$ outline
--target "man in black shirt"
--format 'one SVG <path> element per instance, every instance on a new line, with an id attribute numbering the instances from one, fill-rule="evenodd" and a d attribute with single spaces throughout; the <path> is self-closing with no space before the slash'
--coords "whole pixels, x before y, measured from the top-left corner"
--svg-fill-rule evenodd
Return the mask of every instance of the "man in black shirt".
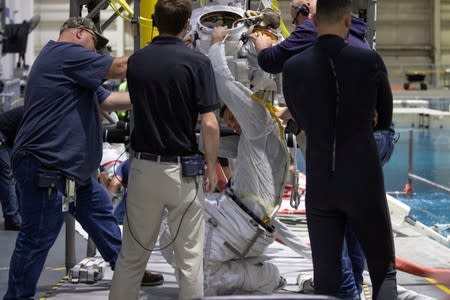
<path id="1" fill-rule="evenodd" d="M 163 211 L 167 207 L 169 227 L 174 234 L 174 247 L 176 266 L 180 286 L 179 299 L 193 299 L 203 296 L 203 280 L 204 200 L 199 167 L 204 161 L 198 162 L 198 146 L 196 141 L 195 126 L 200 113 L 207 168 L 207 191 L 213 191 L 217 182 L 215 167 L 219 137 L 219 128 L 215 112 L 219 107 L 214 75 L 209 58 L 185 46 L 182 40 L 188 29 L 192 7 L 191 0 L 159 0 L 155 7 L 154 21 L 160 35 L 144 48 L 135 52 L 128 61 L 127 80 L 134 113 L 134 127 L 131 136 L 131 147 L 135 152 L 130 168 L 126 217 L 124 223 L 123 242 L 112 283 L 110 299 L 138 299 L 140 275 L 144 269 L 158 236 Z M 182 173 L 182 169 L 190 174 Z"/>
<path id="2" fill-rule="evenodd" d="M 23 106 L 21 106 L 0 114 L 0 200 L 2 207 L 4 219 L 4 230 L 20 230 L 21 218 L 18 208 L 18 203 L 15 186 L 10 165 L 10 151 L 13 145 L 17 130 L 21 121 L 23 113 Z"/>

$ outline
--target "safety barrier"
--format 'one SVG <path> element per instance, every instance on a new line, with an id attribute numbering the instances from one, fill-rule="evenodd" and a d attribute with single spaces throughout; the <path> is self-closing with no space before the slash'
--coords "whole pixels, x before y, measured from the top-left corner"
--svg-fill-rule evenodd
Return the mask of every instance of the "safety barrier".
<path id="1" fill-rule="evenodd" d="M 439 189 L 450 193 L 450 187 L 444 186 L 432 181 L 417 175 L 413 173 L 413 131 L 409 129 L 408 156 L 408 170 L 407 174 L 408 178 L 408 183 L 411 188 L 413 179 L 429 185 Z"/>

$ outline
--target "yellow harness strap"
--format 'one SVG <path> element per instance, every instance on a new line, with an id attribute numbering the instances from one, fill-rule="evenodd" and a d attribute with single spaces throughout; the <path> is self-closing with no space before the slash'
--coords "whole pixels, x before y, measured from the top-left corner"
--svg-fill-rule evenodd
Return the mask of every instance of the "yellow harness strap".
<path id="1" fill-rule="evenodd" d="M 281 140 L 284 140 L 284 128 L 279 118 L 276 114 L 277 111 L 278 113 L 278 109 L 271 104 L 262 99 L 255 94 L 252 94 L 251 97 L 254 101 L 266 108 L 279 127 L 280 137 Z"/>

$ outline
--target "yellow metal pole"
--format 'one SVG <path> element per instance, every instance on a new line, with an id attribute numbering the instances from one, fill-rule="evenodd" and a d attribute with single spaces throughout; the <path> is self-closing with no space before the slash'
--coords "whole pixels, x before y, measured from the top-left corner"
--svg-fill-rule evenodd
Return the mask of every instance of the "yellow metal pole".
<path id="1" fill-rule="evenodd" d="M 141 17 L 143 17 L 151 20 L 150 25 L 152 26 L 145 25 L 144 27 L 141 23 L 140 25 L 140 44 L 141 48 L 143 47 L 153 39 L 158 33 L 157 29 L 154 26 L 152 17 L 157 0 L 141 0 L 140 9 Z"/>
<path id="2" fill-rule="evenodd" d="M 280 25 L 281 33 L 284 38 L 287 38 L 290 34 L 290 33 L 287 27 L 281 14 L 281 11 L 279 7 L 279 1 L 277 0 L 272 0 L 272 9 L 277 13 L 280 15 Z"/>

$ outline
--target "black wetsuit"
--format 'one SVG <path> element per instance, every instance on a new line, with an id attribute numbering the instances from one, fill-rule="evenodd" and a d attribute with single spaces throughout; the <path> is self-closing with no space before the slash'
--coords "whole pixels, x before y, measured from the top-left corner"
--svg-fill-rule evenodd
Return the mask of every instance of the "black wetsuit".
<path id="1" fill-rule="evenodd" d="M 344 232 L 347 222 L 353 228 L 362 246 L 367 259 L 374 290 L 374 299 L 396 299 L 396 285 L 395 258 L 392 231 L 384 186 L 382 170 L 373 135 L 373 119 L 374 111 L 378 112 L 377 129 L 388 129 L 392 119 L 392 96 L 385 66 L 379 55 L 375 51 L 348 46 L 341 37 L 330 35 L 320 36 L 314 46 L 291 58 L 284 64 L 283 73 L 284 94 L 290 111 L 298 124 L 305 130 L 307 137 L 306 168 L 307 182 L 306 206 L 308 225 L 313 257 L 315 291 L 320 294 L 335 295 L 340 285 L 341 269 L 340 265 Z"/>

